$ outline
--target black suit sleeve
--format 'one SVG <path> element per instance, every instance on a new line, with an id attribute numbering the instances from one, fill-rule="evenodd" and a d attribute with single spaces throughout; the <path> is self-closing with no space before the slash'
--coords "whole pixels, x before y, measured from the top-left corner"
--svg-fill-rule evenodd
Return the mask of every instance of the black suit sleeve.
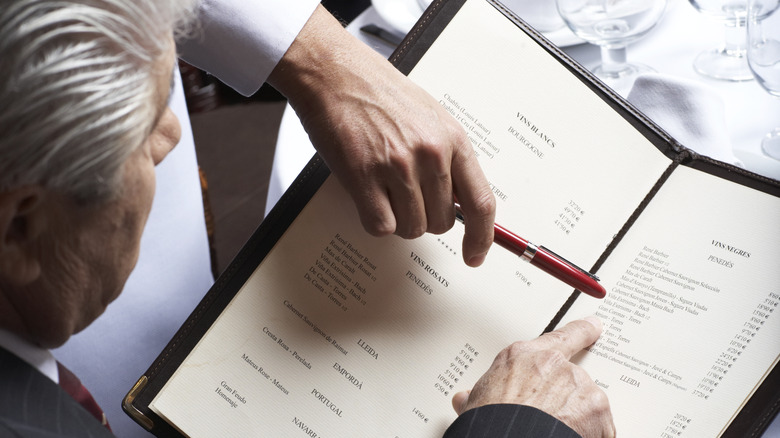
<path id="1" fill-rule="evenodd" d="M 444 438 L 499 438 L 503 437 L 522 438 L 580 438 L 579 434 L 554 417 L 538 409 L 527 406 L 512 404 L 497 404 L 484 406 L 469 410 L 458 417 L 444 434 Z"/>

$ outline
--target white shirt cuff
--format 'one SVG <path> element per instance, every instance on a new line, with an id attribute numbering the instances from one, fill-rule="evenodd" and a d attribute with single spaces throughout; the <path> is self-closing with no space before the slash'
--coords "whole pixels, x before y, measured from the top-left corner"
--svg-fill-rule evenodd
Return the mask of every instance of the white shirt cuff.
<path id="1" fill-rule="evenodd" d="M 189 63 L 212 74 L 245 96 L 255 93 L 266 80 L 276 65 L 283 56 L 308 20 L 319 3 L 319 0 L 204 0 L 201 7 L 200 22 L 195 35 L 192 39 L 180 43 L 179 48 L 182 58 Z"/>

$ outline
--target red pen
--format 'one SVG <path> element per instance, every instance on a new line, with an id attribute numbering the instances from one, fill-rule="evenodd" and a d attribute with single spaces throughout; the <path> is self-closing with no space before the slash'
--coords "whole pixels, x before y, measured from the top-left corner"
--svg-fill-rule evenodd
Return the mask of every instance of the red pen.
<path id="1" fill-rule="evenodd" d="M 533 265 L 574 288 L 596 298 L 604 298 L 607 292 L 598 282 L 598 277 L 582 269 L 546 248 L 542 246 L 537 246 L 520 237 L 498 224 L 494 224 L 494 242 L 519 256 Z M 465 221 L 459 205 L 455 203 L 456 211 L 456 218 L 461 222 Z"/>

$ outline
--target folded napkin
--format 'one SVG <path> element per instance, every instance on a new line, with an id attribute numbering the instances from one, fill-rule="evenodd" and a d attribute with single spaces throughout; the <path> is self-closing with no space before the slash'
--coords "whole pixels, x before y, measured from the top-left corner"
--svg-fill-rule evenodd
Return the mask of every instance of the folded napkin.
<path id="1" fill-rule="evenodd" d="M 725 162 L 743 167 L 742 163 L 734 156 L 727 128 L 724 103 L 716 91 L 705 85 L 694 81 L 655 73 L 647 73 L 637 78 L 627 98 L 633 105 L 683 145 L 703 155 Z"/>

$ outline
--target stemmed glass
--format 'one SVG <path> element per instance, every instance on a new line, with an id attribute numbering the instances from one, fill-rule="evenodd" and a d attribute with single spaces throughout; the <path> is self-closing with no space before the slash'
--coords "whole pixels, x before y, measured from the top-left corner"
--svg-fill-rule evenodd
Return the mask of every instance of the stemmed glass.
<path id="1" fill-rule="evenodd" d="M 748 37 L 747 52 L 747 57 L 750 69 L 760 85 L 773 96 L 780 97 L 780 4 L 779 0 L 749 0 L 747 14 L 747 33 Z M 765 154 L 776 159 L 780 159 L 780 126 L 769 132 L 762 140 L 762 149 Z"/>
<path id="2" fill-rule="evenodd" d="M 642 73 L 653 70 L 645 65 L 627 63 L 626 48 L 628 44 L 642 37 L 654 27 L 663 14 L 667 0 L 556 0 L 559 13 L 569 28 L 578 36 L 588 42 L 600 46 L 601 52 L 601 64 L 593 69 L 593 73 L 605 83 L 619 93 L 626 95 L 637 76 Z"/>
<path id="3" fill-rule="evenodd" d="M 694 68 L 698 73 L 711 78 L 733 81 L 745 81 L 754 79 L 747 64 L 745 46 L 745 21 L 747 6 L 747 0 L 689 0 L 692 6 L 698 11 L 722 23 L 725 30 L 725 41 L 722 47 L 702 52 L 694 60 Z"/>

